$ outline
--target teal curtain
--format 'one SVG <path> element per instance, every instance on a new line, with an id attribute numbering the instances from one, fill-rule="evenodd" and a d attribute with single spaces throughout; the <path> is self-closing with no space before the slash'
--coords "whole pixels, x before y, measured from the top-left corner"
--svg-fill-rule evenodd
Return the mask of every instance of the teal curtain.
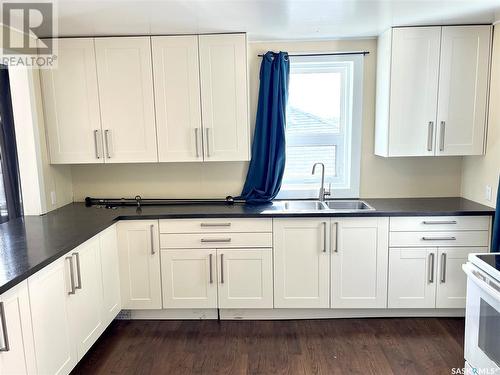
<path id="1" fill-rule="evenodd" d="M 260 70 L 260 81 L 259 96 L 254 137 L 252 147 L 252 157 L 244 186 L 240 198 L 245 199 L 247 203 L 253 204 L 269 202 L 276 197 L 280 189 L 285 166 L 285 142 L 286 106 L 288 95 L 289 73 L 290 69 L 288 53 L 284 52 L 275 53 L 270 51 L 263 55 Z"/>
<path id="2" fill-rule="evenodd" d="M 492 244 L 491 251 L 496 252 L 500 252 L 500 178 L 498 188 L 496 206 L 496 211 L 494 219 L 493 231 Z"/>

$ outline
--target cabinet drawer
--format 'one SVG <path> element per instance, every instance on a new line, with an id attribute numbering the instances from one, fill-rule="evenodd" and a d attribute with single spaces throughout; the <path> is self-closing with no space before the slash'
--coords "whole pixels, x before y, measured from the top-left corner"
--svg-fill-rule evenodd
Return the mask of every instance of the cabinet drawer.
<path id="1" fill-rule="evenodd" d="M 160 220 L 160 233 L 207 233 L 250 232 L 272 232 L 272 219 L 222 219 L 184 219 Z"/>
<path id="2" fill-rule="evenodd" d="M 160 244 L 161 248 L 213 248 L 256 247 L 272 247 L 272 233 L 215 233 L 185 234 L 182 233 L 178 234 L 160 234 Z"/>
<path id="3" fill-rule="evenodd" d="M 469 246 L 489 246 L 489 231 L 444 231 L 442 232 L 390 232 L 390 241 L 389 247 L 416 247 Z"/>
<path id="4" fill-rule="evenodd" d="M 489 230 L 490 216 L 431 216 L 429 217 L 394 217 L 390 218 L 390 231 L 445 231 L 468 230 L 466 231 L 482 230 L 486 231 Z"/>

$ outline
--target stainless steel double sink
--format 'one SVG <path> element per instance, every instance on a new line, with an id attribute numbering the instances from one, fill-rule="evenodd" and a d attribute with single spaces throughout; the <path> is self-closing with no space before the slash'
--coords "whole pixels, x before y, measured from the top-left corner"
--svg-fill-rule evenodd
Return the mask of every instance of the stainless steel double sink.
<path id="1" fill-rule="evenodd" d="M 364 201 L 360 200 L 328 200 L 323 202 L 316 200 L 290 200 L 286 201 L 273 201 L 273 212 L 278 213 L 294 213 L 292 212 L 301 213 L 328 212 L 353 212 L 374 211 L 374 208 Z"/>

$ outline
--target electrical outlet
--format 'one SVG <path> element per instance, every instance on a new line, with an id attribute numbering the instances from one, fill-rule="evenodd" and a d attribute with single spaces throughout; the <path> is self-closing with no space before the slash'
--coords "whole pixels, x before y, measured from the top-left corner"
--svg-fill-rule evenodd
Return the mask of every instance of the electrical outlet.
<path id="1" fill-rule="evenodd" d="M 486 185 L 485 188 L 485 199 L 490 202 L 491 202 L 492 198 L 492 187 L 490 185 Z"/>
<path id="2" fill-rule="evenodd" d="M 51 204 L 54 205 L 57 203 L 56 194 L 56 192 L 55 191 L 51 191 L 50 195 L 51 197 Z"/>

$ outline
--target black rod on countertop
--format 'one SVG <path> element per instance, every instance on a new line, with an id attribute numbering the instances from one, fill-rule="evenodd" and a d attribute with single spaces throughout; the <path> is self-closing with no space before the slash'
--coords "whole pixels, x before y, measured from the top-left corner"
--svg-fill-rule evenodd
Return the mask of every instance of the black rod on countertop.
<path id="1" fill-rule="evenodd" d="M 241 199 L 236 199 L 231 196 L 228 196 L 223 199 L 174 199 L 152 198 L 142 198 L 140 195 L 133 198 L 101 198 L 85 197 L 85 205 L 88 207 L 97 205 L 102 206 L 114 207 L 119 206 L 134 206 L 167 205 L 190 204 L 225 204 L 230 205 L 236 203 L 245 203 L 245 200 Z"/>
<path id="2" fill-rule="evenodd" d="M 347 51 L 345 52 L 341 52 L 321 53 L 309 53 L 297 54 L 289 53 L 288 56 L 293 57 L 299 57 L 320 56 L 325 56 L 346 55 L 366 55 L 370 53 L 369 51 Z M 264 55 L 259 53 L 258 57 L 263 57 Z"/>

